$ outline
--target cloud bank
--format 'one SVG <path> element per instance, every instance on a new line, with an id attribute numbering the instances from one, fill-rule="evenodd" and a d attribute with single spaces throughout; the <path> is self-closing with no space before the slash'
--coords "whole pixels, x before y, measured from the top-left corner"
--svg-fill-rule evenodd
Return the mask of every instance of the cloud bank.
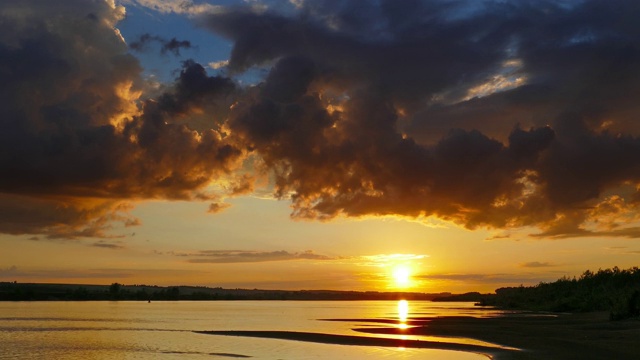
<path id="1" fill-rule="evenodd" d="M 160 93 L 148 91 L 141 76 L 142 68 L 115 28 L 126 10 L 110 1 L 77 1 L 54 6 L 42 1 L 4 1 L 0 7 L 0 89 L 0 169 L 0 220 L 0 232 L 68 237 L 107 237 L 112 223 L 137 224 L 127 211 L 136 200 L 147 199 L 210 200 L 212 214 L 225 208 L 208 186 L 223 177 L 235 178 L 234 188 L 252 189 L 252 178 L 240 164 L 247 154 L 256 159 L 254 174 L 273 174 L 275 196 L 292 202 L 294 218 L 325 220 L 375 215 L 434 216 L 471 229 L 535 227 L 538 237 L 611 236 L 638 237 L 640 147 L 637 94 L 640 89 L 640 6 L 633 0 L 560 2 L 392 1 L 297 1 L 295 9 L 285 12 L 253 7 L 216 8 L 210 13 L 190 2 L 144 2 L 160 11 L 191 14 L 197 24 L 229 39 L 234 45 L 224 76 L 209 77 L 202 65 L 186 60 L 174 84 L 166 84 Z M 256 85 L 241 87 L 233 79 L 254 68 L 269 68 L 268 74 Z"/>
<path id="2" fill-rule="evenodd" d="M 319 254 L 317 254 L 312 251 L 296 252 L 292 253 L 284 250 L 278 251 L 257 251 L 235 250 L 203 250 L 193 253 L 176 253 L 177 256 L 190 258 L 187 261 L 191 263 L 242 263 L 265 262 L 278 261 L 303 260 L 333 260 L 334 258 Z"/>

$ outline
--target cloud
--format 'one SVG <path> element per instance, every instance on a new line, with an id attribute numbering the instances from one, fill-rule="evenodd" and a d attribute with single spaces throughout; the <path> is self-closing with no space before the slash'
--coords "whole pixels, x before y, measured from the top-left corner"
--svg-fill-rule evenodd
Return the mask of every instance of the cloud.
<path id="1" fill-rule="evenodd" d="M 231 80 L 219 77 L 209 77 L 201 65 L 186 60 L 175 83 L 167 85 L 155 100 L 141 97 L 143 89 L 140 64 L 131 54 L 115 26 L 124 16 L 124 8 L 103 0 L 84 1 L 76 0 L 57 5 L 40 1 L 4 1 L 0 7 L 0 127 L 0 168 L 4 169 L 0 182 L 0 232 L 15 234 L 41 234 L 54 238 L 111 237 L 112 223 L 120 223 L 125 227 L 140 224 L 128 213 L 135 200 L 159 198 L 205 200 L 216 196 L 204 189 L 216 180 L 229 175 L 242 159 L 244 151 L 220 133 L 219 119 L 210 114 L 221 108 L 228 109 L 227 98 L 236 88 Z M 204 116 L 210 121 L 206 127 L 197 122 Z M 171 43 L 165 44 L 168 51 L 184 45 L 178 42 L 175 48 Z"/>
<path id="2" fill-rule="evenodd" d="M 342 258 L 353 264 L 360 266 L 372 266 L 376 267 L 391 266 L 398 264 L 408 264 L 421 261 L 424 259 L 429 257 L 429 255 L 419 254 L 401 254 L 384 254 L 368 255 L 353 257 Z"/>
<path id="3" fill-rule="evenodd" d="M 214 214 L 220 213 L 231 206 L 232 205 L 227 203 L 221 202 L 215 202 L 217 203 L 212 203 L 209 205 L 208 212 Z"/>
<path id="4" fill-rule="evenodd" d="M 96 247 L 109 249 L 116 250 L 125 249 L 126 247 L 120 243 L 109 242 L 103 241 L 99 241 L 94 243 L 90 246 Z"/>
<path id="5" fill-rule="evenodd" d="M 534 261 L 532 262 L 527 262 L 520 264 L 520 267 L 531 268 L 539 268 L 552 267 L 557 266 L 553 264 L 548 262 L 542 262 Z"/>
<path id="6" fill-rule="evenodd" d="M 0 193 L 0 232 L 10 234 L 44 234 L 49 239 L 73 239 L 86 237 L 101 238 L 116 238 L 124 236 L 111 234 L 113 223 L 119 223 L 125 226 L 132 226 L 139 225 L 140 221 L 128 212 L 133 208 L 126 202 L 117 200 L 49 195 L 17 195 Z M 40 239 L 38 236 L 31 239 Z"/>
<path id="7" fill-rule="evenodd" d="M 53 279 L 85 279 L 92 278 L 111 279 L 126 278 L 131 276 L 132 274 L 126 271 L 93 269 L 84 271 L 71 270 L 52 269 L 48 270 L 36 269 L 29 269 L 25 270 L 21 269 L 16 266 L 13 266 L 4 270 L 0 270 L 0 277 L 4 277 L 14 279 L 26 278 L 27 279 L 40 279 L 44 278 Z"/>
<path id="8" fill-rule="evenodd" d="M 161 45 L 160 51 L 163 55 L 169 52 L 173 53 L 176 56 L 180 56 L 180 49 L 191 49 L 192 47 L 191 42 L 187 40 L 178 40 L 175 38 L 168 40 L 164 38 L 159 36 L 155 36 L 148 34 L 144 34 L 139 37 L 139 39 L 130 43 L 129 46 L 130 48 L 140 52 L 148 50 L 149 43 L 156 42 Z"/>
<path id="9" fill-rule="evenodd" d="M 19 273 L 17 266 L 13 265 L 11 266 L 6 268 L 0 269 L 0 277 L 7 277 L 14 276 Z"/>
<path id="10" fill-rule="evenodd" d="M 596 0 L 568 4 L 541 0 L 536 2 L 414 1 L 312 1 L 297 2 L 285 11 L 272 8 L 210 6 L 204 2 L 131 0 L 122 3 L 166 13 L 188 14 L 196 23 L 234 42 L 224 76 L 209 76 L 202 64 L 185 60 L 174 83 L 164 85 L 159 93 L 148 93 L 141 78 L 142 69 L 115 27 L 126 11 L 110 1 L 71 1 L 55 6 L 43 1 L 9 1 L 0 4 L 0 163 L 6 174 L 0 180 L 0 211 L 10 216 L 0 219 L 0 231 L 15 234 L 40 234 L 50 237 L 108 237 L 114 223 L 137 224 L 124 205 L 142 199 L 176 199 L 217 202 L 221 197 L 252 192 L 255 176 L 272 176 L 275 197 L 292 202 L 293 218 L 326 220 L 343 217 L 381 216 L 434 217 L 466 227 L 499 229 L 538 228 L 533 237 L 640 237 L 637 222 L 640 176 L 640 106 L 633 95 L 640 91 L 639 7 L 634 0 L 619 0 L 614 7 Z M 233 78 L 263 67 L 268 71 L 255 86 L 241 87 Z M 160 42 L 171 52 L 188 44 L 150 36 L 146 41 Z M 211 184 L 222 179 L 232 184 L 223 195 L 210 192 Z M 253 170 L 241 166 L 247 155 L 256 160 Z"/>
<path id="11" fill-rule="evenodd" d="M 425 280 L 446 281 L 447 283 L 454 282 L 460 282 L 468 284 L 472 283 L 493 284 L 498 284 L 501 286 L 513 286 L 519 284 L 531 284 L 538 283 L 542 281 L 549 281 L 558 275 L 548 275 L 543 278 L 538 274 L 492 274 L 470 273 L 455 273 L 453 274 L 437 274 L 419 275 L 415 276 L 416 279 Z"/>
<path id="12" fill-rule="evenodd" d="M 480 274 L 431 274 L 427 275 L 418 275 L 417 277 L 421 279 L 432 280 L 438 280 L 459 281 L 484 281 L 488 278 L 494 278 L 494 275 Z"/>
<path id="13" fill-rule="evenodd" d="M 510 239 L 512 238 L 511 234 L 498 234 L 491 236 L 485 239 L 488 240 L 497 240 L 506 239 Z"/>
<path id="14" fill-rule="evenodd" d="M 100 279 L 98 283 L 111 283 L 115 281 L 121 282 L 125 279 L 134 279 L 145 281 L 144 279 L 158 279 L 162 282 L 179 280 L 183 276 L 194 276 L 206 274 L 205 272 L 194 270 L 170 269 L 129 269 L 125 268 L 117 269 L 32 269 L 24 269 L 16 266 L 12 266 L 6 269 L 0 269 L 0 278 L 5 278 L 10 281 L 19 280 L 29 282 L 50 282 L 52 278 L 57 281 L 78 281 L 83 283 L 89 279 Z M 176 285 L 174 283 L 165 285 Z"/>
<path id="15" fill-rule="evenodd" d="M 218 10 L 219 6 L 212 5 L 205 2 L 186 0 L 119 0 L 124 4 L 144 7 L 161 13 L 172 13 L 179 14 L 196 15 L 201 13 L 212 12 Z"/>
<path id="16" fill-rule="evenodd" d="M 293 201 L 293 217 L 326 220 L 341 216 L 388 215 L 433 216 L 471 228 L 539 227 L 541 237 L 586 236 L 639 236 L 629 224 L 636 220 L 611 212 L 607 226 L 593 212 L 612 191 L 624 199 L 629 209 L 637 213 L 637 190 L 621 191 L 620 186 L 640 183 L 640 140 L 634 118 L 640 109 L 631 95 L 640 89 L 640 53 L 637 49 L 640 26 L 629 19 L 640 10 L 633 1 L 620 1 L 615 8 L 594 0 L 565 5 L 540 0 L 539 4 L 488 2 L 469 7 L 467 2 L 430 1 L 398 4 L 390 1 L 357 3 L 320 1 L 297 3 L 299 11 L 291 15 L 234 8 L 198 17 L 199 24 L 235 42 L 227 68 L 232 74 L 263 66 L 272 67 L 264 81 L 233 107 L 229 124 L 231 131 L 245 141 L 275 174 L 276 196 Z"/>
<path id="17" fill-rule="evenodd" d="M 211 68 L 215 70 L 217 70 L 225 67 L 228 66 L 229 62 L 228 60 L 222 60 L 220 61 L 215 62 L 211 62 L 207 65 Z"/>
<path id="18" fill-rule="evenodd" d="M 309 250 L 302 252 L 291 253 L 283 250 L 267 252 L 261 251 L 229 250 L 203 250 L 193 253 L 176 253 L 175 256 L 186 257 L 190 259 L 186 260 L 191 263 L 237 263 L 260 262 L 282 261 L 299 260 L 333 260 L 333 258 L 323 255 L 317 254 Z"/>
<path id="19" fill-rule="evenodd" d="M 605 249 L 618 254 L 631 255 L 635 255 L 640 254 L 640 250 L 631 250 L 627 248 L 629 247 L 623 246 L 614 246 L 610 247 L 606 247 Z"/>

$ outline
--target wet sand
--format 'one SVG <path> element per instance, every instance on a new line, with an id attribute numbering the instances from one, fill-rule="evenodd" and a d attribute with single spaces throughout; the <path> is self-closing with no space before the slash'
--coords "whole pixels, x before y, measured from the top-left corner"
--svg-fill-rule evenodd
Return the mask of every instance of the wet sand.
<path id="1" fill-rule="evenodd" d="M 216 335 L 258 337 L 346 345 L 421 348 L 462 351 L 483 354 L 488 357 L 501 360 L 520 359 L 640 359 L 640 320 L 629 320 L 612 322 L 608 320 L 608 313 L 590 313 L 586 314 L 562 314 L 551 316 L 524 314 L 492 318 L 457 317 L 413 318 L 410 323 L 415 326 L 404 329 L 389 327 L 387 319 L 358 319 L 363 322 L 380 322 L 382 327 L 370 327 L 353 329 L 359 332 L 377 334 L 417 335 L 451 337 L 451 342 L 416 340 L 407 340 L 373 337 L 285 331 L 202 331 L 197 333 Z M 496 348 L 472 344 L 456 343 L 456 337 L 471 338 L 522 350 Z M 328 319 L 334 321 L 352 321 L 356 319 Z"/>

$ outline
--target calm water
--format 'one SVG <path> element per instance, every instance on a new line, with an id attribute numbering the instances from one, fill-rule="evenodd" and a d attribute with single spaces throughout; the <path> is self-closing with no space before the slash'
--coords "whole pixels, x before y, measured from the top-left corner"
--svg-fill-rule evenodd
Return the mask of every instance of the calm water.
<path id="1" fill-rule="evenodd" d="M 279 330 L 380 337 L 385 335 L 368 335 L 350 329 L 372 325 L 356 321 L 324 321 L 320 319 L 359 319 L 382 318 L 396 319 L 399 323 L 388 326 L 402 326 L 403 319 L 414 316 L 466 315 L 479 316 L 494 316 L 498 311 L 474 308 L 471 303 L 451 303 L 375 301 L 263 301 L 159 302 L 0 302 L 0 359 L 236 359 L 240 358 L 267 359 L 487 359 L 482 355 L 453 351 L 355 346 L 310 343 L 286 340 L 233 337 L 198 334 L 194 330 Z M 439 338 L 448 341 L 474 342 L 472 340 Z M 438 338 L 418 337 L 433 340 Z"/>

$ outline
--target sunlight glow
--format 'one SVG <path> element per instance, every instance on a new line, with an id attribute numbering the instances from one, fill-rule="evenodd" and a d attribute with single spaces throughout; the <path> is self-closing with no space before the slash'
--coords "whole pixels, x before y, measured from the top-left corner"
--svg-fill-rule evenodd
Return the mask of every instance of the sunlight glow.
<path id="1" fill-rule="evenodd" d="M 392 276 L 397 287 L 406 287 L 410 285 L 411 279 L 411 275 L 410 268 L 405 265 L 399 265 L 394 268 Z"/>

